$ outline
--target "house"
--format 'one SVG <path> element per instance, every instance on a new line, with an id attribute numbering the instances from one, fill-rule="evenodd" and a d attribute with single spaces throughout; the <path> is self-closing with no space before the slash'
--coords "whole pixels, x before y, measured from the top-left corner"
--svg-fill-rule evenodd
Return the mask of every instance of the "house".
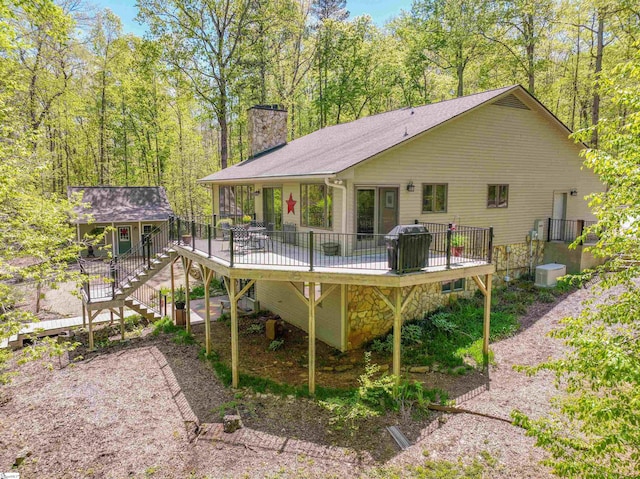
<path id="1" fill-rule="evenodd" d="M 529 272 L 544 260 L 545 249 L 560 231 L 575 230 L 594 218 L 584 197 L 603 188 L 595 174 L 582 168 L 581 145 L 569 139 L 570 130 L 521 86 L 517 85 L 418 107 L 405 108 L 326 128 L 287 143 L 287 112 L 275 106 L 259 106 L 248 110 L 251 158 L 199 180 L 211 189 L 216 221 L 228 217 L 236 219 L 249 215 L 273 230 L 286 230 L 282 235 L 297 235 L 303 244 L 307 233 L 314 232 L 315 249 L 321 241 L 340 243 L 340 256 L 348 256 L 381 245 L 385 234 L 398 224 L 425 224 L 433 234 L 442 234 L 449 224 L 486 228 L 493 227 L 494 235 L 488 260 L 495 268 L 498 281 Z M 387 332 L 394 322 L 387 303 L 370 285 L 354 283 L 332 289 L 316 312 L 319 338 L 340 350 L 350 349 Z M 289 284 L 263 275 L 255 282 L 254 295 L 259 304 L 298 326 L 307 328 L 307 306 L 295 296 L 308 297 L 309 283 L 292 276 L 297 295 Z M 422 316 L 425 312 L 447 302 L 452 295 L 471 294 L 478 286 L 462 274 L 458 278 L 419 284 L 403 313 L 403 320 Z M 554 260 L 562 262 L 567 243 L 562 240 L 560 249 L 554 250 Z M 316 286 L 316 298 L 333 286 L 330 282 Z M 383 296 L 392 290 L 381 288 Z"/>
<path id="2" fill-rule="evenodd" d="M 90 187 L 77 187 L 69 187 L 67 192 L 69 197 L 79 195 L 84 206 L 76 211 L 78 215 L 76 222 L 77 227 L 78 241 L 83 241 L 86 235 L 94 235 L 104 232 L 105 228 L 110 227 L 111 231 L 106 233 L 97 244 L 91 245 L 95 256 L 105 256 L 109 253 L 115 257 L 125 253 L 142 240 L 144 234 L 148 234 L 166 223 L 173 214 L 172 210 L 163 187 L 114 187 L 110 186 Z M 91 254 L 89 249 L 84 252 L 83 256 Z"/>

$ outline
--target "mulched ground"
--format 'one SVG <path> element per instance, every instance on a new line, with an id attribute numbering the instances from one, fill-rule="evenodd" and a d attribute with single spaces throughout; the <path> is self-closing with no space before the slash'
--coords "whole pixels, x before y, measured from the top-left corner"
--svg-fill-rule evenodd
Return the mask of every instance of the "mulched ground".
<path id="1" fill-rule="evenodd" d="M 18 452 L 25 447 L 32 453 L 20 468 L 23 478 L 128 477 L 342 477 L 369 476 L 367 461 L 339 460 L 340 447 L 352 449 L 360 459 L 369 457 L 394 467 L 421 463 L 426 455 L 433 459 L 469 461 L 487 451 L 497 461 L 489 477 L 548 477 L 548 472 L 537 464 L 543 454 L 520 429 L 502 422 L 470 415 L 447 415 L 418 420 L 397 415 L 364 421 L 356 434 L 330 430 L 327 413 L 308 400 L 244 393 L 241 398 L 221 385 L 208 363 L 198 359 L 200 346 L 175 344 L 168 336 L 147 336 L 85 355 L 85 359 L 60 370 L 47 371 L 40 363 L 25 364 L 11 385 L 0 387 L 0 472 L 9 470 Z M 588 293 L 583 289 L 548 307 L 535 308 L 523 321 L 525 328 L 516 336 L 492 345 L 497 365 L 491 369 L 490 389 L 481 373 L 455 377 L 432 372 L 419 377 L 431 386 L 445 387 L 466 408 L 505 418 L 515 407 L 535 417 L 547 411 L 549 398 L 556 392 L 548 375 L 529 378 L 513 370 L 513 364 L 534 364 L 562 352 L 562 345 L 545 336 L 564 316 L 577 313 Z M 242 361 L 240 369 L 302 384 L 306 382 L 305 333 L 287 328 L 284 351 L 266 351 L 267 341 L 262 336 L 247 333 L 251 319 L 241 322 L 241 357 L 251 350 L 252 362 Z M 195 426 L 185 423 L 183 396 L 203 427 L 220 421 L 220 409 L 234 400 L 255 440 L 240 442 L 226 441 L 206 433 L 197 438 Z M 341 355 L 318 343 L 318 365 L 335 369 L 318 374 L 318 385 L 353 384 L 363 363 L 356 353 Z M 401 454 L 383 427 L 396 423 L 416 444 Z M 214 347 L 224 361 L 228 353 L 228 324 L 214 323 Z M 305 441 L 300 453 L 282 446 L 296 440 Z M 270 447 L 267 439 L 260 445 L 258 433 L 280 445 L 278 450 Z M 354 366 L 340 373 L 334 370 L 340 365 Z M 174 376 L 182 397 L 169 377 Z M 201 327 L 195 327 L 196 336 L 202 336 Z"/>

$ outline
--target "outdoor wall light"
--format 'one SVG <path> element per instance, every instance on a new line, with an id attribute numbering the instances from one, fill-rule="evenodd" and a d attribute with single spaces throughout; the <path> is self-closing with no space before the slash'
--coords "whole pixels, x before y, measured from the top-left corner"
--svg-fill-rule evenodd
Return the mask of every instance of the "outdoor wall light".
<path id="1" fill-rule="evenodd" d="M 414 181 L 410 181 L 407 185 L 406 189 L 407 189 L 408 192 L 414 192 L 415 190 L 415 186 L 413 182 Z"/>
<path id="2" fill-rule="evenodd" d="M 255 197 L 259 196 L 261 192 L 260 190 L 257 190 L 253 192 L 253 196 Z"/>
<path id="3" fill-rule="evenodd" d="M 570 196 L 577 196 L 578 193 L 576 188 L 572 188 L 570 191 Z"/>

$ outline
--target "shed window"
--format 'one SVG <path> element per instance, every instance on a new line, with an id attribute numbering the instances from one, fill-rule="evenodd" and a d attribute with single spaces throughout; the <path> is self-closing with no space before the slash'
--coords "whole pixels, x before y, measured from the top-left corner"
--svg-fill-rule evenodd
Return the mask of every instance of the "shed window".
<path id="1" fill-rule="evenodd" d="M 220 216 L 224 217 L 241 217 L 245 215 L 253 216 L 255 211 L 254 188 L 252 185 L 236 185 L 232 186 L 220 186 L 219 191 Z"/>
<path id="2" fill-rule="evenodd" d="M 422 184 L 423 189 L 422 212 L 425 213 L 442 213 L 447 211 L 447 184 Z"/>
<path id="3" fill-rule="evenodd" d="M 500 185 L 488 185 L 488 189 L 487 208 L 505 208 L 508 206 L 509 186 L 504 184 Z"/>
<path id="4" fill-rule="evenodd" d="M 301 184 L 302 217 L 301 220 L 302 226 L 332 229 L 332 207 L 333 203 L 332 198 L 332 188 L 322 184 Z"/>

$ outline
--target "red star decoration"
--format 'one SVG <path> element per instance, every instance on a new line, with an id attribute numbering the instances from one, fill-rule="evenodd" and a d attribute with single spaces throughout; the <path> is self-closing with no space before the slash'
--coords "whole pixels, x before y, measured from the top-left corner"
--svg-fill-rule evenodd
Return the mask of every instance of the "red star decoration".
<path id="1" fill-rule="evenodd" d="M 293 199 L 292 194 L 291 192 L 289 198 L 286 202 L 288 209 L 288 214 L 291 213 L 295 214 L 295 206 L 297 202 Z"/>

